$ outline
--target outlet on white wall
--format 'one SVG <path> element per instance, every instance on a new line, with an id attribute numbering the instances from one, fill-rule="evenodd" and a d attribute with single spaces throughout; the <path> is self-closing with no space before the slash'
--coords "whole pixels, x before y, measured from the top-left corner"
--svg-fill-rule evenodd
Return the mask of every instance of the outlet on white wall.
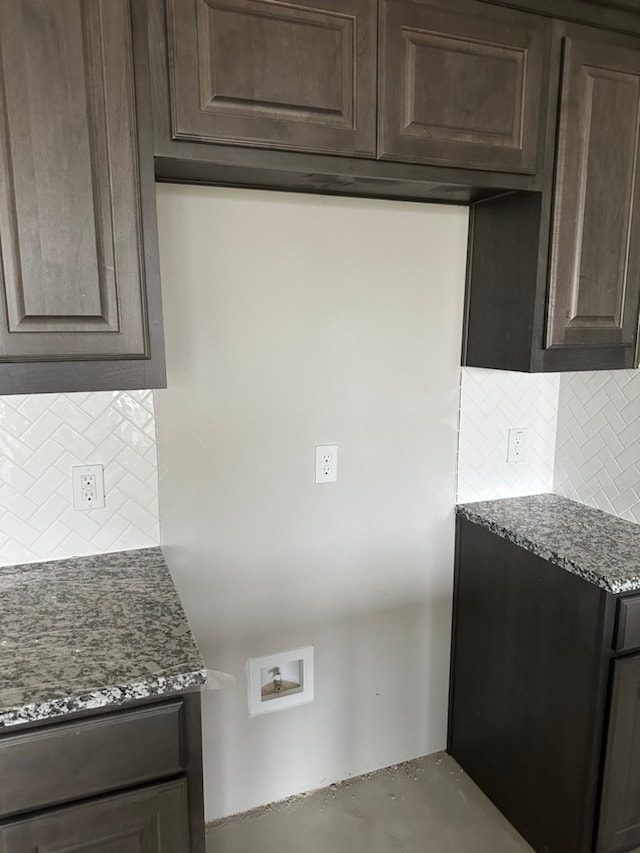
<path id="1" fill-rule="evenodd" d="M 338 477 L 338 445 L 321 445 L 315 447 L 315 483 L 321 483 L 336 482 Z"/>

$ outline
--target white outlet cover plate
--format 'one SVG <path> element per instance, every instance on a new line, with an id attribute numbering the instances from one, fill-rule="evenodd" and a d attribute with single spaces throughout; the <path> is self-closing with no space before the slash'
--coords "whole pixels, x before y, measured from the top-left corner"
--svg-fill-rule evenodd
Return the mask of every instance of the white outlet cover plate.
<path id="1" fill-rule="evenodd" d="M 72 474 L 73 496 L 74 509 L 84 511 L 105 508 L 104 466 L 101 463 L 96 465 L 72 466 Z M 81 483 L 81 480 L 84 475 L 93 475 L 96 479 L 96 493 L 95 500 L 89 503 L 84 499 Z"/>
<path id="2" fill-rule="evenodd" d="M 310 646 L 255 658 L 249 659 L 247 663 L 248 709 L 251 717 L 273 712 L 312 702 L 314 698 L 314 648 Z M 264 699 L 262 695 L 262 683 L 261 674 L 263 670 L 275 667 L 282 667 L 288 663 L 299 661 L 302 679 L 302 690 L 281 697 Z"/>
<path id="3" fill-rule="evenodd" d="M 521 427 L 519 428 L 513 428 L 508 430 L 507 456 L 507 462 L 510 464 L 520 464 L 526 460 L 527 444 L 527 427 Z"/>
<path id="4" fill-rule="evenodd" d="M 336 482 L 338 478 L 338 445 L 319 445 L 315 447 L 315 480 L 316 484 Z"/>

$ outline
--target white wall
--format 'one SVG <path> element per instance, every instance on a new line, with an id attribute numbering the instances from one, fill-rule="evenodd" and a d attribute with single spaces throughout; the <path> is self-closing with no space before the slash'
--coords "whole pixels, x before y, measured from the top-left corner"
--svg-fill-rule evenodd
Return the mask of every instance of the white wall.
<path id="1" fill-rule="evenodd" d="M 445 744 L 453 548 L 453 521 L 460 348 L 468 212 L 463 208 L 176 186 L 159 186 L 158 201 L 170 389 L 156 393 L 162 537 L 165 551 L 208 667 L 237 674 L 239 686 L 205 697 L 206 816 L 211 819 L 442 748 Z M 316 700 L 310 705 L 250 720 L 247 713 L 243 670 L 247 658 L 311 643 L 316 651 Z M 313 450 L 315 443 L 338 443 L 341 473 L 337 485 L 313 484 Z"/>
<path id="2" fill-rule="evenodd" d="M 640 523 L 640 371 L 635 370 L 564 373 L 561 383 L 555 477 L 555 492 L 635 522 Z"/>
<path id="3" fill-rule="evenodd" d="M 458 503 L 497 499 L 553 491 L 556 435 L 559 399 L 560 374 L 528 374 L 505 371 L 470 368 L 462 369 L 459 453 L 458 460 Z M 527 427 L 527 447 L 525 461 L 517 464 L 506 463 L 508 429 Z"/>
<path id="4" fill-rule="evenodd" d="M 73 556 L 154 546 L 159 543 L 155 425 L 152 391 L 66 394 L 17 395 L 0 397 L 0 565 L 63 558 Z M 100 463 L 105 466 L 106 508 L 87 512 L 73 510 L 71 467 L 76 465 Z"/>

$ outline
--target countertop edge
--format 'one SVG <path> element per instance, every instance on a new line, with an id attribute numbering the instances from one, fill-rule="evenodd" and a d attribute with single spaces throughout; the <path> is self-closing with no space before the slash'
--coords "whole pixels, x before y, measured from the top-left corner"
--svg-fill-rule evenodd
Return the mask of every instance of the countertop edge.
<path id="1" fill-rule="evenodd" d="M 160 675 L 153 678 L 146 678 L 123 685 L 101 688 L 78 695 L 72 695 L 39 702 L 10 709 L 0 712 L 0 731 L 29 723 L 54 721 L 67 716 L 85 711 L 100 710 L 109 711 L 135 700 L 168 696 L 205 685 L 207 674 L 206 668 L 176 675 Z"/>
<path id="2" fill-rule="evenodd" d="M 487 518 L 480 512 L 473 509 L 473 504 L 466 503 L 456 505 L 456 515 L 481 526 L 498 536 L 556 565 L 612 594 L 617 594 L 640 591 L 640 577 L 623 580 L 608 580 L 581 566 L 575 561 L 512 529 L 504 526 Z"/>

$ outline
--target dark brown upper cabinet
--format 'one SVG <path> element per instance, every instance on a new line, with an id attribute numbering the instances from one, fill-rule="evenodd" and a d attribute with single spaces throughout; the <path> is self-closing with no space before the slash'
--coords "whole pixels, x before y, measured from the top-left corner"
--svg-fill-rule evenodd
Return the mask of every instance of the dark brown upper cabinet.
<path id="1" fill-rule="evenodd" d="M 145 129 L 139 130 L 129 0 L 1 0 L 0 15 L 0 393 L 153 387 L 165 382 L 158 281 L 152 153 Z"/>
<path id="2" fill-rule="evenodd" d="M 376 7 L 372 0 L 302 0 L 294 5 L 276 0 L 166 0 L 172 131 L 172 138 L 205 142 L 227 142 L 288 149 L 375 157 L 376 88 Z"/>
<path id="3" fill-rule="evenodd" d="M 146 22 L 134 32 L 135 53 L 148 55 L 152 92 L 156 177 L 168 180 L 381 197 L 466 203 L 512 190 L 540 189 L 541 139 L 547 116 L 546 84 L 551 25 L 550 20 L 469 0 L 404 3 L 381 0 L 304 0 L 294 4 L 278 0 L 137 0 Z"/>
<path id="4" fill-rule="evenodd" d="M 633 352 L 637 335 L 640 292 L 640 196 L 638 131 L 640 124 L 640 50 L 626 48 L 613 37 L 602 37 L 598 43 L 567 35 L 564 40 L 563 72 L 556 170 L 546 347 L 596 346 L 603 345 L 625 348 Z"/>
<path id="5" fill-rule="evenodd" d="M 547 19 L 480 4 L 474 0 L 456 0 L 447 3 L 416 0 L 381 0 L 379 87 L 380 91 L 379 157 L 385 159 L 519 173 L 535 174 L 539 167 L 544 124 L 551 25 Z"/>
<path id="6" fill-rule="evenodd" d="M 640 40 L 601 30 L 556 21 L 553 65 L 557 68 L 559 95 L 551 89 L 551 99 L 559 103 L 555 164 L 541 193 L 510 195 L 472 207 L 465 364 L 528 371 L 580 370 L 630 368 L 637 365 L 638 320 L 640 299 L 640 198 L 638 129 L 640 125 Z"/>

